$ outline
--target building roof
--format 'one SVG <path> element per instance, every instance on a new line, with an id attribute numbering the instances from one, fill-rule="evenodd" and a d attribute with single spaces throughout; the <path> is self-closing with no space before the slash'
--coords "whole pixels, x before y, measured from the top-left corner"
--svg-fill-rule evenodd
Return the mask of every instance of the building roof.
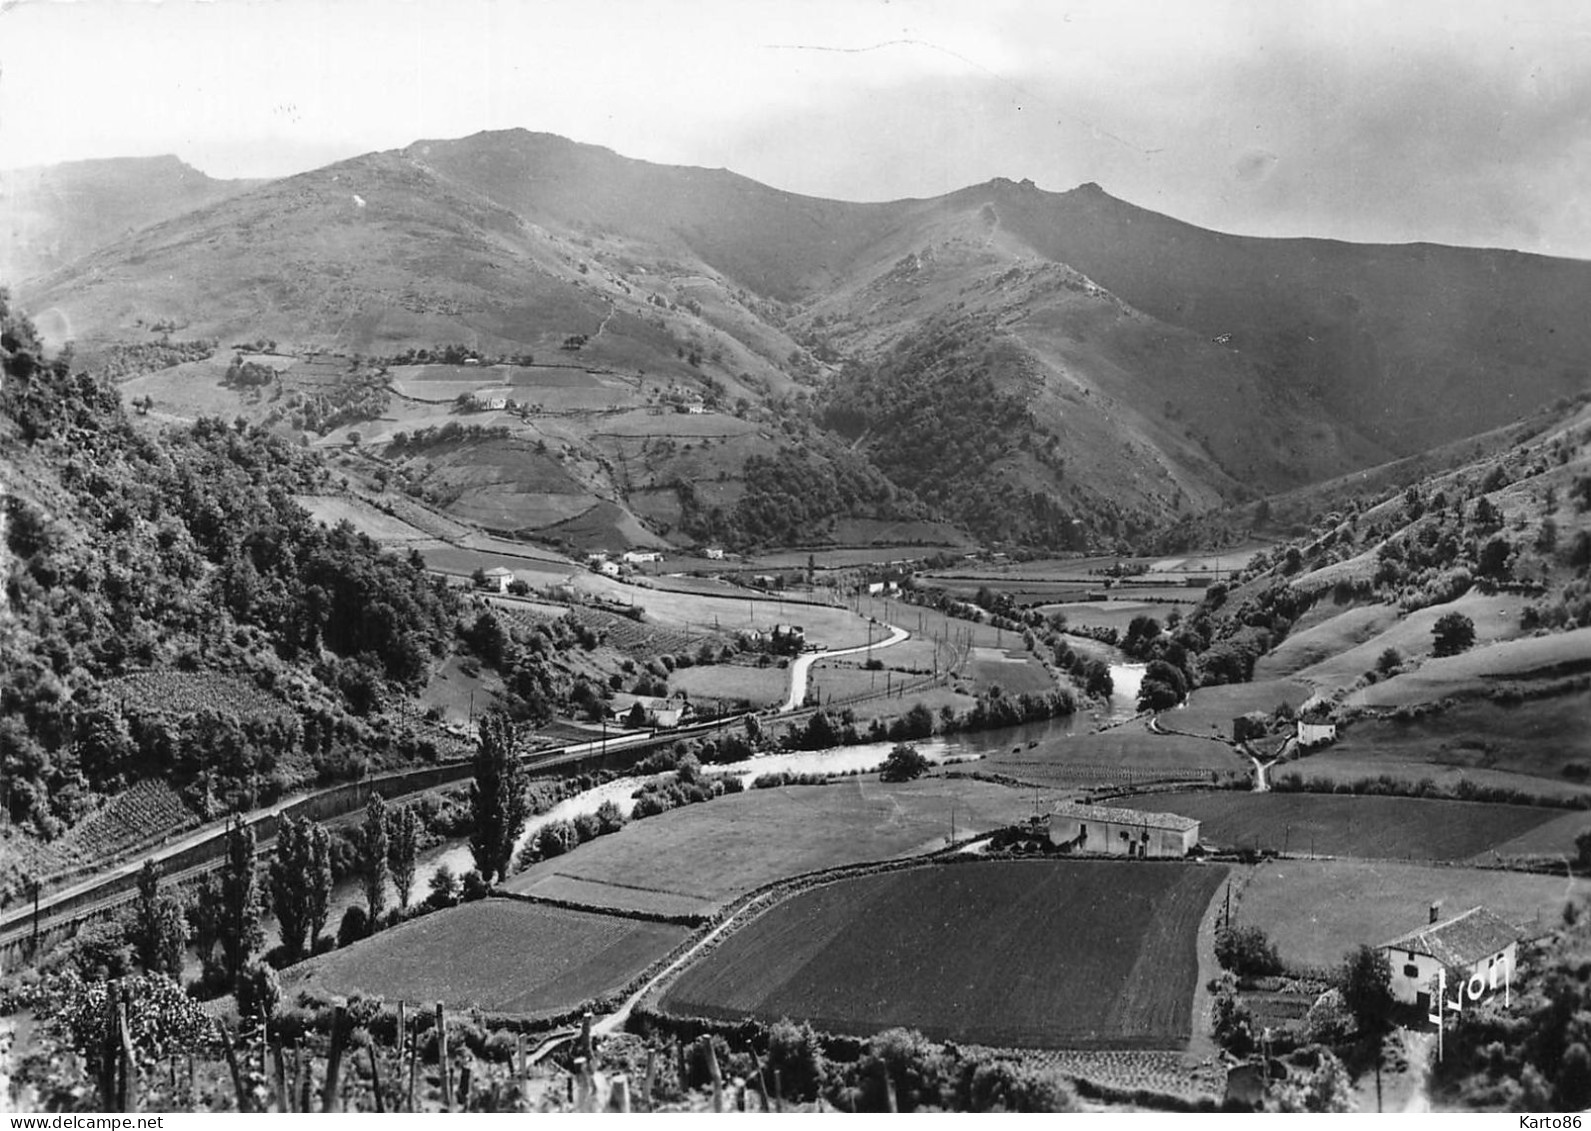
<path id="1" fill-rule="evenodd" d="M 1056 805 L 1051 815 L 1078 819 L 1134 825 L 1184 832 L 1198 829 L 1200 821 L 1176 814 L 1149 812 L 1128 809 L 1063 802 Z"/>
<path id="2" fill-rule="evenodd" d="M 485 571 L 484 576 L 489 577 L 508 577 L 512 578 L 514 576 L 513 571 L 504 567 L 496 567 L 492 569 Z"/>
<path id="3" fill-rule="evenodd" d="M 1448 966 L 1467 966 L 1478 960 L 1499 953 L 1518 940 L 1519 934 L 1516 928 L 1484 907 L 1477 906 L 1449 919 L 1424 926 L 1382 944 L 1379 949 L 1400 950 L 1428 955 Z"/>

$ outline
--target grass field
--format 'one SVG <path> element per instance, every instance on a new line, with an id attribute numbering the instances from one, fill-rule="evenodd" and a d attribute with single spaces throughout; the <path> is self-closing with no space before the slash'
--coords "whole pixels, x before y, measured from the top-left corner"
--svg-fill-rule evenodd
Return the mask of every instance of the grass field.
<path id="1" fill-rule="evenodd" d="M 1220 846 L 1271 849 L 1293 853 L 1366 858 L 1461 861 L 1477 857 L 1559 816 L 1561 811 L 1541 807 L 1500 805 L 1396 797 L 1298 793 L 1201 792 L 1160 794 L 1112 802 L 1129 808 L 1178 813 L 1201 821 L 1200 843 Z"/>
<path id="2" fill-rule="evenodd" d="M 1362 719 L 1341 730 L 1336 744 L 1290 764 L 1282 771 L 1341 780 L 1387 774 L 1412 783 L 1428 777 L 1442 785 L 1451 785 L 1466 777 L 1484 784 L 1504 784 L 1534 792 L 1573 796 L 1587 791 L 1587 786 L 1564 775 L 1566 768 L 1578 764 L 1591 769 L 1591 690 L 1509 705 L 1489 700 L 1470 700 L 1411 720 Z"/>
<path id="3" fill-rule="evenodd" d="M 1397 622 L 1400 612 L 1389 605 L 1369 605 L 1339 611 L 1328 601 L 1322 601 L 1303 618 L 1286 639 L 1268 654 L 1259 658 L 1253 673 L 1256 681 L 1289 677 L 1306 668 L 1325 664 L 1330 658 L 1375 638 Z M 1337 613 L 1328 619 L 1321 615 L 1325 610 Z"/>
<path id="4" fill-rule="evenodd" d="M 1132 723 L 1099 733 L 1073 735 L 1035 747 L 991 755 L 977 762 L 976 771 L 1002 775 L 1044 786 L 1133 783 L 1160 780 L 1208 781 L 1212 773 L 1246 772 L 1248 763 L 1223 744 L 1198 738 L 1150 734 L 1141 723 Z"/>
<path id="5" fill-rule="evenodd" d="M 867 644 L 870 637 L 868 621 L 845 607 L 799 603 L 747 593 L 744 597 L 717 596 L 627 585 L 589 572 L 576 572 L 574 582 L 578 588 L 608 600 L 643 606 L 649 621 L 698 631 L 733 632 L 741 630 L 771 631 L 777 624 L 798 624 L 804 627 L 807 640 L 833 649 Z M 880 639 L 880 629 L 875 624 L 870 632 L 873 640 Z"/>
<path id="6" fill-rule="evenodd" d="M 1477 646 L 1523 635 L 1519 625 L 1520 615 L 1528 600 L 1520 595 L 1501 594 L 1488 596 L 1472 591 L 1455 601 L 1410 613 L 1354 646 L 1330 654 L 1319 661 L 1296 672 L 1297 678 L 1315 687 L 1331 689 L 1350 685 L 1365 672 L 1373 669 L 1379 656 L 1389 647 L 1395 648 L 1405 657 L 1430 657 L 1433 644 L 1432 629 L 1437 620 L 1451 612 L 1457 612 L 1471 618 L 1475 628 Z M 1348 642 L 1340 639 L 1329 643 L 1339 646 Z M 1384 689 L 1396 680 L 1375 686 Z"/>
<path id="7" fill-rule="evenodd" d="M 670 692 L 685 691 L 693 701 L 717 699 L 745 699 L 758 706 L 782 703 L 788 695 L 790 683 L 790 671 L 774 666 L 763 668 L 734 664 L 715 664 L 675 670 L 668 678 Z"/>
<path id="8" fill-rule="evenodd" d="M 592 906 L 658 911 L 673 914 L 708 912 L 751 889 L 787 876 L 836 865 L 895 858 L 943 847 L 953 819 L 958 837 L 1009 825 L 1032 814 L 1035 794 L 989 783 L 962 779 L 931 779 L 887 785 L 865 776 L 826 785 L 751 791 L 677 809 L 632 823 L 618 833 L 589 842 L 572 853 L 536 865 L 508 881 L 507 891 L 574 900 Z"/>
<path id="9" fill-rule="evenodd" d="M 550 1015 L 565 1012 L 590 999 L 621 988 L 689 936 L 687 928 L 533 905 L 508 899 L 487 899 L 424 916 L 295 968 L 291 983 L 322 994 L 379 996 L 390 1003 L 398 1000 L 521 1015 Z"/>
<path id="10" fill-rule="evenodd" d="M 1054 861 L 1004 861 L 909 870 L 837 882 L 798 893 L 769 910 L 686 971 L 660 999 L 665 1012 L 718 1018 L 803 1019 L 822 1030 L 865 1035 L 898 1025 L 917 1029 L 932 1038 L 1007 1047 L 1176 1048 L 1190 1036 L 1191 1004 L 1198 976 L 1197 929 L 1226 869 L 1213 866 Z"/>
<path id="11" fill-rule="evenodd" d="M 1004 694 L 1048 693 L 1057 689 L 1055 681 L 1039 661 L 1020 647 L 1020 641 L 1015 641 L 1016 647 L 998 648 L 977 647 L 973 651 L 971 669 L 979 691 L 983 691 L 998 686 Z"/>
<path id="12" fill-rule="evenodd" d="M 1377 707 L 1394 707 L 1429 702 L 1452 696 L 1485 694 L 1496 687 L 1500 681 L 1532 679 L 1542 674 L 1564 674 L 1591 668 L 1591 627 L 1563 633 L 1495 643 L 1488 647 L 1478 647 L 1456 656 L 1428 660 L 1417 669 L 1363 689 L 1348 697 L 1349 704 Z M 1477 638 L 1480 634 L 1480 621 L 1476 620 Z"/>
<path id="13" fill-rule="evenodd" d="M 1274 680 L 1241 684 L 1214 685 L 1195 689 L 1183 706 L 1161 713 L 1159 722 L 1162 726 L 1185 733 L 1218 735 L 1223 738 L 1232 737 L 1232 719 L 1252 711 L 1270 712 L 1284 701 L 1296 709 L 1312 694 L 1309 687 L 1296 681 Z"/>
<path id="14" fill-rule="evenodd" d="M 1329 861 L 1271 861 L 1255 867 L 1246 879 L 1234 884 L 1234 918 L 1239 924 L 1260 926 L 1270 935 L 1285 963 L 1306 968 L 1340 964 L 1347 951 L 1362 943 L 1375 945 L 1427 923 L 1429 903 L 1441 899 L 1445 917 L 1482 904 L 1532 936 L 1558 924 L 1564 902 L 1591 894 L 1591 881 L 1486 869 L 1442 867 L 1397 862 Z"/>

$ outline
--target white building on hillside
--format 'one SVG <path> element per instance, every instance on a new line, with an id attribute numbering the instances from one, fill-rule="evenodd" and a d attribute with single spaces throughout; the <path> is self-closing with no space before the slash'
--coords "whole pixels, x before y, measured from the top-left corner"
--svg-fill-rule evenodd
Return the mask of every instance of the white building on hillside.
<path id="1" fill-rule="evenodd" d="M 497 567 L 485 572 L 481 587 L 485 589 L 499 593 L 505 593 L 509 591 L 509 587 L 515 576 L 511 570 L 501 567 Z"/>
<path id="2" fill-rule="evenodd" d="M 1200 822 L 1177 814 L 1145 812 L 1111 807 L 1061 803 L 1047 817 L 1049 839 L 1052 844 L 1075 852 L 1144 857 L 1182 857 L 1198 845 Z"/>
<path id="3" fill-rule="evenodd" d="M 1510 982 L 1514 972 L 1519 934 L 1516 928 L 1484 907 L 1474 907 L 1450 919 L 1440 920 L 1440 902 L 1430 905 L 1428 924 L 1376 947 L 1387 955 L 1392 975 L 1390 989 L 1395 1000 L 1424 1009 L 1435 1009 L 1433 995 L 1439 974 L 1446 970 L 1446 1000 L 1459 999 L 1466 1006 Z"/>
<path id="4" fill-rule="evenodd" d="M 1300 720 L 1297 724 L 1297 741 L 1299 746 L 1307 748 L 1330 744 L 1336 740 L 1336 725 L 1332 723 L 1311 723 Z"/>

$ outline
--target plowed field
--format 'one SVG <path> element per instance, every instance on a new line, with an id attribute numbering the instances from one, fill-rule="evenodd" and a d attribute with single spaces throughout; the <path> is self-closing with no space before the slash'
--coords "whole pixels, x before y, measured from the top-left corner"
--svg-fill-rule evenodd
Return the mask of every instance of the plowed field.
<path id="1" fill-rule="evenodd" d="M 669 1013 L 716 1018 L 804 1019 L 832 1032 L 867 1034 L 896 1026 L 915 1027 L 931 1037 L 1006 1047 L 1095 1048 L 1181 1048 L 1190 1036 L 1191 1006 L 1197 979 L 1197 929 L 1213 893 L 1226 876 L 1226 868 L 1172 862 L 1003 861 L 912 869 L 842 881 L 798 892 L 743 928 L 685 972 L 664 995 L 660 1006 Z"/>

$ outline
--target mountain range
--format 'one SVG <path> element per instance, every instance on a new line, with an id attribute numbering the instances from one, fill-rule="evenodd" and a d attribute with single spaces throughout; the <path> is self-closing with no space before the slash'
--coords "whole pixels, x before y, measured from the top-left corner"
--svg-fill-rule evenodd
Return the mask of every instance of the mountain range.
<path id="1" fill-rule="evenodd" d="M 1590 388 L 1591 325 L 1580 314 L 1591 291 L 1591 264 L 1502 250 L 1241 237 L 1201 229 L 1118 200 L 1092 183 L 1059 194 L 1001 178 L 933 199 L 861 204 L 799 196 L 720 170 L 655 165 L 550 135 L 511 129 L 381 151 L 267 183 L 213 181 L 171 158 L 77 164 L 0 178 L 14 230 L 28 234 L 2 266 L 43 330 L 75 341 L 81 357 L 149 337 L 151 325 L 185 339 L 274 340 L 283 354 L 318 351 L 385 359 L 454 342 L 478 355 L 536 361 L 506 383 L 536 385 L 537 366 L 576 364 L 608 381 L 631 380 L 639 397 L 509 420 L 515 440 L 555 442 L 568 453 L 556 492 L 630 514 L 655 536 L 680 541 L 763 528 L 740 508 L 790 504 L 762 488 L 746 460 L 788 453 L 822 480 L 799 500 L 828 538 L 860 520 L 938 519 L 987 539 L 1066 546 L 1133 538 L 1175 520 L 1398 460 L 1496 427 Z M 615 441 L 614 417 L 643 410 L 648 390 L 699 394 L 750 429 L 703 441 L 688 460 L 660 422 Z M 538 495 L 504 471 L 502 529 L 545 530 L 545 507 L 514 514 L 515 498 Z M 403 470 L 451 504 L 432 460 L 409 455 Z M 838 499 L 855 464 L 890 481 Z M 409 422 L 400 414 L 361 428 L 367 446 Z M 449 469 L 473 465 L 468 441 L 445 452 Z M 502 438 L 481 445 L 476 473 L 501 457 Z"/>

